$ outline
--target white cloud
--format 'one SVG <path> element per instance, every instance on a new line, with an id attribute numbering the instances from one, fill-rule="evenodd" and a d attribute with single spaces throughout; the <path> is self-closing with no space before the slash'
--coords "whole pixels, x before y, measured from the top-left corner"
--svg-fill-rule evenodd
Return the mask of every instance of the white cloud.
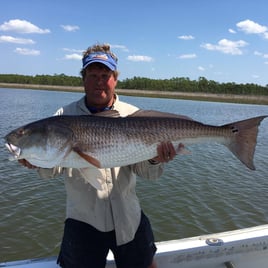
<path id="1" fill-rule="evenodd" d="M 201 66 L 198 66 L 198 70 L 201 71 L 205 71 L 205 68 Z"/>
<path id="2" fill-rule="evenodd" d="M 268 39 L 268 32 L 264 32 L 266 33 L 263 33 L 263 37 L 266 39 Z"/>
<path id="3" fill-rule="evenodd" d="M 34 33 L 43 34 L 50 33 L 50 30 L 48 29 L 42 29 L 31 23 L 25 20 L 15 19 L 13 20 L 9 20 L 8 22 L 4 22 L 4 23 L 0 25 L 0 30 L 3 31 L 10 31 L 20 33 Z"/>
<path id="4" fill-rule="evenodd" d="M 29 55 L 36 56 L 40 55 L 40 51 L 38 50 L 23 48 L 16 48 L 15 51 L 17 54 L 25 55 Z"/>
<path id="5" fill-rule="evenodd" d="M 251 76 L 255 79 L 261 78 L 260 77 L 260 76 L 255 74 L 254 74 Z"/>
<path id="6" fill-rule="evenodd" d="M 67 48 L 63 48 L 63 51 L 71 52 L 76 53 L 81 53 L 82 54 L 84 50 L 75 49 Z"/>
<path id="7" fill-rule="evenodd" d="M 61 25 L 61 26 L 65 31 L 70 32 L 74 32 L 80 29 L 79 26 L 73 25 Z"/>
<path id="8" fill-rule="evenodd" d="M 177 37 L 179 38 L 177 39 L 186 40 L 191 40 L 196 39 L 191 35 L 182 35 Z"/>
<path id="9" fill-rule="evenodd" d="M 179 58 L 182 59 L 192 59 L 197 57 L 197 55 L 195 54 L 182 54 L 184 55 L 180 55 Z"/>
<path id="10" fill-rule="evenodd" d="M 218 44 L 213 44 L 207 43 L 200 46 L 206 49 L 214 51 L 219 51 L 225 54 L 238 55 L 242 55 L 243 53 L 243 51 L 239 48 L 245 47 L 247 44 L 248 43 L 242 40 L 236 41 L 232 41 L 227 39 L 223 39 L 219 41 Z"/>
<path id="11" fill-rule="evenodd" d="M 268 27 L 263 25 L 261 25 L 253 21 L 247 19 L 247 20 L 242 21 L 236 24 L 238 28 L 242 31 L 247 34 L 257 34 L 262 36 L 263 38 L 268 39 Z"/>
<path id="12" fill-rule="evenodd" d="M 2 35 L 1 37 L 0 35 L 0 44 L 1 42 L 4 43 L 8 43 L 23 44 L 34 44 L 35 42 L 31 39 L 15 38 L 16 37 Z"/>
<path id="13" fill-rule="evenodd" d="M 258 51 L 254 51 L 254 55 L 262 57 L 266 59 L 268 58 L 268 54 L 263 53 Z"/>
<path id="14" fill-rule="evenodd" d="M 128 60 L 136 62 L 152 62 L 153 60 L 153 58 L 148 56 L 138 55 L 131 55 L 127 57 L 127 61 Z"/>
<path id="15" fill-rule="evenodd" d="M 237 33 L 236 32 L 236 31 L 230 28 L 231 29 L 228 29 L 229 32 L 233 34 Z"/>
<path id="16" fill-rule="evenodd" d="M 64 58 L 64 59 L 69 60 L 81 60 L 82 59 L 82 55 L 80 54 L 74 53 L 72 54 L 66 54 Z"/>
<path id="17" fill-rule="evenodd" d="M 113 49 L 119 49 L 125 52 L 129 52 L 129 49 L 127 47 L 123 45 L 119 45 L 115 44 L 116 45 L 111 45 L 109 46 Z"/>
<path id="18" fill-rule="evenodd" d="M 258 51 L 254 51 L 254 55 L 258 56 L 262 56 L 264 54 Z"/>
<path id="19" fill-rule="evenodd" d="M 263 26 L 255 22 L 248 19 L 247 20 L 241 21 L 236 24 L 237 27 L 242 31 L 248 34 L 261 34 L 267 32 L 267 27 L 265 26 Z"/>

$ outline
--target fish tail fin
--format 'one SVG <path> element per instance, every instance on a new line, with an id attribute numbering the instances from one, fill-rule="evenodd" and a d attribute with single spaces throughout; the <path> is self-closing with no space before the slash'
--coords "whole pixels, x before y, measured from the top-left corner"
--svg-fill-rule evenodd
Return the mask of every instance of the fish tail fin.
<path id="1" fill-rule="evenodd" d="M 268 116 L 260 116 L 258 117 L 252 118 L 244 120 L 225 125 L 223 126 L 230 129 L 232 133 L 231 137 L 226 145 L 233 154 L 244 164 L 251 170 L 255 170 L 255 167 L 253 161 L 255 150 L 256 145 L 257 141 L 258 127 L 263 119 Z"/>

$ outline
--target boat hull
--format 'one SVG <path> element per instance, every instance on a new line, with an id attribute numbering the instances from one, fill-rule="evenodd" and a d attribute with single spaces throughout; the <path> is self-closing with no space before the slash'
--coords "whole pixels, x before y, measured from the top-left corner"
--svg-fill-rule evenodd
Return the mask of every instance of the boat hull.
<path id="1" fill-rule="evenodd" d="M 259 226 L 232 231 L 200 236 L 176 240 L 161 242 L 157 242 L 157 253 L 155 258 L 158 268 L 220 268 L 224 267 L 229 268 L 250 268 L 254 267 L 263 268 L 267 268 L 268 260 L 268 225 L 261 225 Z M 56 257 L 51 257 L 47 258 L 23 260 L 10 262 L 0 263 L 0 267 L 19 268 L 56 268 L 60 267 L 56 263 Z M 109 252 L 106 268 L 115 268 L 112 254 Z"/>

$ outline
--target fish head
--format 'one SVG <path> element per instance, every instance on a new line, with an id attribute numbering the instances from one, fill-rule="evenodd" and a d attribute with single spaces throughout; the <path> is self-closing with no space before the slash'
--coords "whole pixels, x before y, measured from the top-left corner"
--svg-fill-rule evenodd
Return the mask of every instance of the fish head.
<path id="1" fill-rule="evenodd" d="M 45 168 L 50 168 L 58 165 L 68 150 L 70 150 L 72 134 L 71 130 L 63 126 L 54 123 L 48 122 L 45 120 L 40 120 L 18 128 L 12 131 L 5 136 L 6 146 L 13 156 L 14 159 L 25 159 L 34 165 Z"/>
<path id="2" fill-rule="evenodd" d="M 6 146 L 9 150 L 14 156 L 15 158 L 20 159 L 22 154 L 22 149 L 30 148 L 37 145 L 38 146 L 42 145 L 43 142 L 42 137 L 43 137 L 41 129 L 34 125 L 30 126 L 26 125 L 18 128 L 12 131 L 8 134 L 5 136 Z"/>

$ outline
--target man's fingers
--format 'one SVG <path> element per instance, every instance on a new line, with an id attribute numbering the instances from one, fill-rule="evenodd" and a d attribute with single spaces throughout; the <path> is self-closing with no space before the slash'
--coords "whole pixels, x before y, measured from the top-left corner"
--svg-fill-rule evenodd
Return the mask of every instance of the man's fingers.
<path id="1" fill-rule="evenodd" d="M 161 162 L 167 162 L 171 160 L 175 157 L 176 153 L 176 151 L 172 143 L 170 142 L 163 142 L 158 146 L 157 150 L 160 163 Z"/>

